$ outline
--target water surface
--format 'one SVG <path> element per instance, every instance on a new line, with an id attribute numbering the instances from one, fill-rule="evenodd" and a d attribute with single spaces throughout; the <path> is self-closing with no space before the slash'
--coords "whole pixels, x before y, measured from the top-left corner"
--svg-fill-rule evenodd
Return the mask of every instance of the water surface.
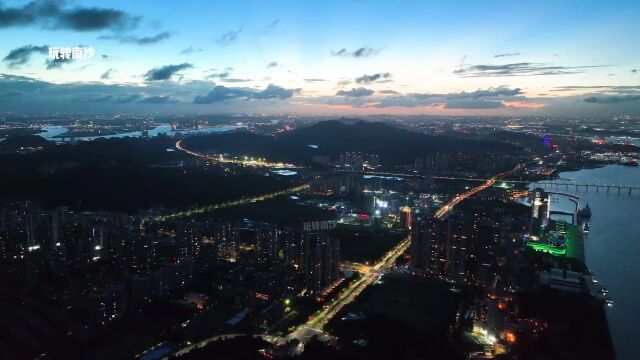
<path id="1" fill-rule="evenodd" d="M 585 242 L 586 263 L 597 276 L 602 284 L 609 289 L 609 295 L 614 301 L 614 307 L 606 310 L 615 348 L 618 359 L 637 359 L 640 355 L 640 216 L 640 190 L 634 190 L 630 196 L 624 189 L 619 196 L 616 189 L 610 189 L 609 194 L 601 188 L 598 193 L 592 188 L 587 192 L 583 187 L 577 191 L 573 188 L 565 189 L 561 187 L 557 189 L 553 187 L 552 191 L 570 193 L 580 197 L 581 206 L 588 202 L 592 208 L 591 231 Z M 560 173 L 560 178 L 571 179 L 576 183 L 609 184 L 631 184 L 640 185 L 640 168 L 615 165 L 611 165 L 602 168 Z M 551 205 L 558 209 L 571 210 L 571 205 L 567 200 L 559 199 Z M 558 180 L 558 182 L 564 183 L 568 180 Z M 534 183 L 529 187 L 538 187 Z"/>

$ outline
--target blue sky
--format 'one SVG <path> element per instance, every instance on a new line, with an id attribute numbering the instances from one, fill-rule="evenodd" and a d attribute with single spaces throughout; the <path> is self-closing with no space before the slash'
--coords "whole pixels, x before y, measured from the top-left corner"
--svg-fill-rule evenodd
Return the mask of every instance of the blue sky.
<path id="1" fill-rule="evenodd" d="M 640 16 L 639 1 L 480 1 L 200 1 L 164 2 L 139 0 L 133 1 L 0 1 L 0 75 L 0 105 L 8 111 L 29 111 L 36 102 L 42 111 L 115 112 L 167 112 L 345 114 L 529 115 L 534 114 L 571 116 L 640 114 Z M 48 70 L 45 46 L 73 47 L 80 45 L 93 47 L 97 54 L 90 60 L 73 61 Z"/>

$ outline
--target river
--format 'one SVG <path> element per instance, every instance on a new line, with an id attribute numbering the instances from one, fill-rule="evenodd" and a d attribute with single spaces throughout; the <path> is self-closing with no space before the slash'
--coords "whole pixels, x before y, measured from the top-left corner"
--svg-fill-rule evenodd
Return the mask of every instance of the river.
<path id="1" fill-rule="evenodd" d="M 560 190 L 553 188 L 554 192 L 570 193 L 580 197 L 580 207 L 588 203 L 592 209 L 592 213 L 590 233 L 585 242 L 586 263 L 598 278 L 601 284 L 609 289 L 609 296 L 614 302 L 614 307 L 606 309 L 617 358 L 622 360 L 637 359 L 640 352 L 640 261 L 640 190 L 634 190 L 632 195 L 628 195 L 628 190 L 622 190 L 620 195 L 612 188 L 608 194 L 601 188 L 598 193 L 592 188 L 587 192 L 582 188 L 576 192 L 575 188 L 567 190 L 560 186 Z M 614 165 L 600 168 L 560 173 L 560 179 L 573 179 L 576 183 L 640 185 L 640 168 Z M 552 208 L 571 211 L 571 203 L 560 198 L 552 202 Z M 565 184 L 568 180 L 556 180 Z M 530 188 L 537 187 L 534 183 Z"/>
<path id="2" fill-rule="evenodd" d="M 201 134 L 231 131 L 243 127 L 234 125 L 224 126 L 219 126 L 200 129 L 192 129 L 173 131 L 169 124 L 161 124 L 148 131 L 149 137 L 154 137 L 163 134 L 170 136 L 177 134 Z M 43 133 L 37 134 L 48 140 L 57 141 L 62 141 L 62 138 L 56 137 L 67 132 L 68 128 L 61 126 L 42 126 Z M 78 137 L 74 138 L 77 140 L 93 140 L 99 138 L 112 138 L 135 137 L 142 137 L 142 131 L 135 131 L 133 132 L 129 132 L 109 135 Z"/>

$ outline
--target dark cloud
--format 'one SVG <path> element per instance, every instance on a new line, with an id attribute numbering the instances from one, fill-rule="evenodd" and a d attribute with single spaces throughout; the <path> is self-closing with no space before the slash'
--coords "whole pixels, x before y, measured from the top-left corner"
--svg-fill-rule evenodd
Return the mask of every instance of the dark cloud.
<path id="1" fill-rule="evenodd" d="M 419 107 L 430 106 L 436 103 L 441 103 L 445 100 L 438 101 L 437 99 L 428 97 L 424 98 L 419 97 L 414 94 L 409 94 L 407 95 L 388 96 L 378 99 L 375 107 L 381 108 L 392 107 L 399 107 L 412 108 Z"/>
<path id="2" fill-rule="evenodd" d="M 313 78 L 305 78 L 307 79 L 303 79 L 303 81 L 312 83 L 315 82 L 324 82 L 328 81 L 327 79 Z"/>
<path id="3" fill-rule="evenodd" d="M 7 62 L 8 66 L 11 68 L 17 67 L 26 64 L 30 59 L 33 54 L 48 54 L 48 45 L 39 46 L 31 45 L 27 45 L 11 50 L 8 55 L 4 57 L 2 61 Z"/>
<path id="4" fill-rule="evenodd" d="M 364 75 L 360 77 L 355 78 L 356 83 L 365 83 L 380 82 L 387 81 L 391 78 L 391 74 L 387 72 L 385 73 L 378 73 L 370 75 Z"/>
<path id="5" fill-rule="evenodd" d="M 239 30 L 232 30 L 228 31 L 220 36 L 220 37 L 216 39 L 216 42 L 222 46 L 227 46 L 235 42 L 242 31 L 242 29 L 237 29 Z"/>
<path id="6" fill-rule="evenodd" d="M 112 104 L 126 104 L 131 103 L 143 97 L 139 94 L 123 95 L 115 95 L 107 94 L 109 95 L 99 94 L 80 94 L 74 98 L 74 101 L 85 104 L 111 103 Z M 142 100 L 151 99 L 145 102 L 141 101 L 138 103 L 163 103 L 162 100 L 158 100 L 154 98 L 161 98 L 164 96 L 152 96 Z"/>
<path id="7" fill-rule="evenodd" d="M 229 77 L 231 74 L 232 68 L 226 68 L 225 71 L 208 75 L 207 78 L 216 79 L 222 79 L 229 78 Z"/>
<path id="8" fill-rule="evenodd" d="M 584 99 L 584 102 L 590 103 L 609 104 L 614 104 L 627 102 L 631 102 L 640 101 L 640 95 L 628 95 L 624 96 L 614 96 L 588 97 Z"/>
<path id="9" fill-rule="evenodd" d="M 203 96 L 199 95 L 194 98 L 193 103 L 196 104 L 210 104 L 223 101 L 240 98 L 247 98 L 250 96 L 251 92 L 245 89 L 230 88 L 223 86 L 215 86 L 208 94 Z"/>
<path id="10" fill-rule="evenodd" d="M 352 55 L 357 58 L 364 57 L 368 57 L 376 54 L 380 51 L 377 49 L 375 49 L 367 47 L 363 47 L 354 51 Z"/>
<path id="11" fill-rule="evenodd" d="M 198 52 L 202 52 L 204 50 L 200 48 L 195 48 L 192 46 L 188 46 L 190 47 L 183 49 L 184 50 L 180 51 L 180 54 L 190 54 Z"/>
<path id="12" fill-rule="evenodd" d="M 291 98 L 294 94 L 298 93 L 301 89 L 287 89 L 271 84 L 261 91 L 257 91 L 249 89 L 239 88 L 231 88 L 223 86 L 215 86 L 207 95 L 201 96 L 199 95 L 194 98 L 193 103 L 196 104 L 209 104 L 221 102 L 228 100 L 239 99 L 249 100 L 252 99 L 259 100 L 282 99 L 286 99 Z"/>
<path id="13" fill-rule="evenodd" d="M 623 85 L 619 86 L 611 85 L 598 85 L 584 86 L 578 85 L 580 86 L 566 86 L 556 87 L 551 90 L 555 92 L 578 91 L 588 91 L 592 93 L 606 94 L 613 95 L 632 95 L 640 93 L 640 85 Z"/>
<path id="14" fill-rule="evenodd" d="M 451 97 L 460 98 L 467 98 L 478 99 L 482 97 L 493 97 L 514 96 L 524 94 L 520 88 L 496 87 L 494 88 L 489 88 L 485 90 L 478 90 L 471 92 L 463 92 L 446 95 L 447 98 L 453 98 Z"/>
<path id="15" fill-rule="evenodd" d="M 445 104 L 446 108 L 452 109 L 456 108 L 483 109 L 503 107 L 501 100 L 515 100 L 524 101 L 522 95 L 524 94 L 520 88 L 511 88 L 502 86 L 493 88 L 481 89 L 471 92 L 443 93 L 412 93 L 400 95 L 400 94 L 383 90 L 378 93 L 383 94 L 388 94 L 393 95 L 379 98 L 378 102 L 375 106 L 380 108 L 389 107 L 418 107 L 433 106 L 439 104 Z"/>
<path id="16" fill-rule="evenodd" d="M 632 69 L 631 72 L 635 74 L 636 73 L 639 71 L 636 69 Z"/>
<path id="17" fill-rule="evenodd" d="M 5 83 L 9 82 L 14 83 L 22 82 L 27 83 L 37 83 L 46 84 L 45 82 L 39 81 L 33 78 L 25 76 L 6 74 L 0 74 L 0 82 Z"/>
<path id="18" fill-rule="evenodd" d="M 163 41 L 173 36 L 173 34 L 168 32 L 162 32 L 152 36 L 141 37 L 130 35 L 125 36 L 117 35 L 108 35 L 100 36 L 99 39 L 106 40 L 115 40 L 121 43 L 126 43 L 140 45 L 142 46 L 155 44 Z"/>
<path id="19" fill-rule="evenodd" d="M 276 30 L 276 29 L 280 23 L 281 22 L 280 19 L 274 19 L 273 21 L 268 24 L 265 28 L 266 31 L 272 31 Z"/>
<path id="20" fill-rule="evenodd" d="M 259 92 L 253 94 L 251 98 L 260 100 L 271 99 L 286 99 L 291 98 L 294 94 L 298 93 L 301 89 L 286 89 L 282 87 L 271 84 L 263 90 Z"/>
<path id="21" fill-rule="evenodd" d="M 74 60 L 70 59 L 58 58 L 60 59 L 50 59 L 46 60 L 46 69 L 48 70 L 61 69 L 63 65 L 68 64 L 69 64 Z"/>
<path id="22" fill-rule="evenodd" d="M 378 93 L 388 95 L 395 95 L 400 93 L 394 90 L 388 89 L 384 89 L 386 90 L 382 90 L 378 91 Z"/>
<path id="23" fill-rule="evenodd" d="M 381 50 L 368 47 L 362 47 L 352 51 L 343 48 L 337 51 L 333 51 L 330 53 L 334 56 L 344 57 L 363 58 L 372 56 L 377 54 Z"/>
<path id="24" fill-rule="evenodd" d="M 110 102 L 114 99 L 112 95 L 83 95 L 76 98 L 76 100 L 80 103 L 99 103 Z"/>
<path id="25" fill-rule="evenodd" d="M 114 99 L 115 104 L 116 103 L 123 104 L 131 103 L 135 101 L 141 97 L 141 95 L 139 94 L 133 94 L 131 95 L 125 96 Z"/>
<path id="26" fill-rule="evenodd" d="M 515 76 L 528 76 L 551 75 L 561 75 L 585 73 L 588 69 L 605 67 L 609 65 L 575 66 L 552 66 L 540 63 L 535 63 L 524 62 L 520 63 L 515 63 L 499 65 L 477 65 L 463 66 L 453 72 L 462 77 L 492 77 Z"/>
<path id="27" fill-rule="evenodd" d="M 215 68 L 210 69 L 207 71 L 218 71 L 207 76 L 206 78 L 213 79 L 223 79 L 228 78 L 230 77 L 233 70 L 233 68 L 231 67 L 227 67 L 223 70 L 222 70 Z"/>
<path id="28" fill-rule="evenodd" d="M 155 101 L 171 103 L 177 99 L 181 102 L 171 105 L 173 109 L 179 109 L 187 112 L 194 94 L 203 94 L 211 89 L 211 83 L 207 81 L 185 81 L 178 83 L 171 81 L 148 82 L 143 85 L 137 84 L 122 84 L 112 85 L 101 82 L 79 82 L 51 83 L 28 77 L 0 74 L 0 94 L 10 91 L 19 91 L 25 95 L 11 98 L 0 98 L 0 108 L 4 111 L 47 112 L 70 110 L 84 112 L 118 113 L 126 109 L 130 111 L 137 111 L 135 107 L 143 111 L 153 111 L 153 106 L 169 106 L 163 104 L 153 105 L 136 103 L 140 99 L 157 96 L 171 96 L 167 99 Z M 144 102 L 155 102 L 152 99 Z"/>
<path id="29" fill-rule="evenodd" d="M 510 53 L 505 53 L 497 54 L 492 57 L 496 58 L 507 57 L 519 56 L 522 55 L 518 52 L 512 52 Z"/>
<path id="30" fill-rule="evenodd" d="M 342 48 L 342 49 L 336 51 L 332 51 L 331 54 L 335 56 L 349 56 L 350 54 L 346 48 Z"/>
<path id="31" fill-rule="evenodd" d="M 501 101 L 493 100 L 471 100 L 453 100 L 447 101 L 444 107 L 446 109 L 492 109 L 506 107 Z"/>
<path id="32" fill-rule="evenodd" d="M 169 96 L 150 96 L 137 101 L 137 103 L 142 104 L 174 104 L 180 102 L 176 99 L 174 99 Z"/>
<path id="33" fill-rule="evenodd" d="M 509 88 L 504 86 L 498 87 L 485 89 L 481 89 L 471 92 L 462 92 L 441 94 L 435 93 L 414 93 L 406 95 L 423 100 L 429 99 L 460 100 L 470 99 L 475 100 L 482 98 L 490 98 L 494 99 L 498 98 L 511 97 L 524 94 L 520 88 Z"/>
<path id="34" fill-rule="evenodd" d="M 121 42 L 128 43 L 135 43 L 139 45 L 145 45 L 154 44 L 170 38 L 172 34 L 168 32 L 162 32 L 155 35 L 148 37 L 143 37 L 127 36 L 122 39 L 121 38 Z"/>
<path id="35" fill-rule="evenodd" d="M 224 78 L 220 78 L 220 81 L 225 82 L 237 83 L 248 82 L 252 81 L 251 79 L 233 78 L 226 77 Z"/>
<path id="36" fill-rule="evenodd" d="M 54 84 L 42 81 L 29 77 L 5 74 L 0 74 L 0 92 L 2 93 L 12 91 L 20 92 L 24 94 L 39 94 L 46 93 Z M 6 109 L 6 106 L 2 107 Z"/>
<path id="37" fill-rule="evenodd" d="M 353 88 L 350 90 L 341 90 L 336 93 L 337 96 L 356 97 L 363 97 L 372 95 L 374 92 L 373 90 L 362 87 L 358 87 L 360 88 Z"/>
<path id="38" fill-rule="evenodd" d="M 175 74 L 185 69 L 191 68 L 194 66 L 189 63 L 184 63 L 176 65 L 168 65 L 157 68 L 154 68 L 148 71 L 144 76 L 145 80 L 150 81 L 156 81 L 167 80 L 171 78 Z"/>
<path id="39" fill-rule="evenodd" d="M 392 94 L 385 91 L 376 92 L 369 96 L 358 97 L 338 96 L 308 96 L 295 98 L 299 89 L 289 89 L 281 90 L 277 88 L 258 90 L 246 87 L 231 88 L 223 86 L 213 88 L 211 81 L 153 81 L 142 84 L 124 84 L 112 85 L 101 82 L 76 82 L 52 83 L 25 76 L 0 74 L 0 110 L 7 112 L 22 112 L 45 113 L 57 112 L 98 113 L 113 114 L 130 112 L 153 113 L 160 107 L 170 108 L 172 112 L 219 111 L 221 106 L 229 106 L 225 111 L 241 113 L 261 113 L 278 109 L 285 112 L 296 104 L 347 105 L 356 108 L 427 108 L 470 109 L 458 111 L 481 112 L 494 111 L 499 112 L 509 108 L 509 115 L 513 111 L 534 111 L 520 108 L 529 103 L 542 106 L 537 112 L 543 116 L 610 116 L 614 114 L 629 114 L 635 116 L 640 115 L 640 93 L 624 95 L 604 94 L 593 94 L 574 96 L 555 96 L 547 98 L 526 98 L 520 90 L 505 87 L 453 93 L 422 93 Z M 167 103 L 178 100 L 176 104 L 137 104 L 139 100 L 156 96 L 171 96 L 167 99 L 156 101 Z M 209 107 L 196 109 L 192 103 L 214 104 Z M 289 96 L 298 101 L 277 100 Z M 596 97 L 591 103 L 584 101 L 588 97 Z M 501 102 L 506 107 L 502 107 L 497 102 Z"/>
<path id="40" fill-rule="evenodd" d="M 612 87 L 608 85 L 600 85 L 586 86 L 578 85 L 576 86 L 561 86 L 551 89 L 551 91 L 559 91 L 557 92 L 564 91 L 587 90 L 602 89 L 607 89 Z"/>
<path id="41" fill-rule="evenodd" d="M 53 26 L 63 29 L 71 29 L 81 31 L 91 31 L 107 29 L 114 29 L 119 30 L 131 28 L 137 25 L 139 18 L 134 18 L 119 10 L 110 9 L 88 8 L 80 8 L 61 14 L 57 24 Z"/>
<path id="42" fill-rule="evenodd" d="M 268 63 L 266 67 L 269 68 L 277 67 L 278 66 L 278 62 L 274 61 L 271 61 L 273 62 Z"/>
<path id="43" fill-rule="evenodd" d="M 109 56 L 105 54 L 104 54 L 100 56 L 103 57 L 101 58 L 105 60 L 109 59 Z"/>
<path id="44" fill-rule="evenodd" d="M 114 70 L 111 68 L 110 68 L 102 74 L 100 78 L 104 80 L 110 79 L 111 78 L 111 74 Z"/>
<path id="45" fill-rule="evenodd" d="M 132 16 L 120 10 L 94 7 L 79 7 L 67 8 L 64 1 L 48 0 L 40 1 L 32 1 L 21 7 L 6 7 L 0 2 L 0 27 L 37 26 L 48 29 L 59 29 L 80 31 L 117 30 L 123 30 L 130 29 L 138 25 L 140 18 Z"/>

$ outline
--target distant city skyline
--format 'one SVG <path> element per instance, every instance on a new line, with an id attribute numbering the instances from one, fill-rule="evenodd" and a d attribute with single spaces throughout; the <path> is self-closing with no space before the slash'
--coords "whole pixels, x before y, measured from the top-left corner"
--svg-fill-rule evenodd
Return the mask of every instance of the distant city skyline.
<path id="1" fill-rule="evenodd" d="M 640 21 L 640 2 L 619 0 L 615 4 L 593 1 L 464 2 L 388 1 L 324 1 L 320 2 L 254 1 L 227 3 L 196 1 L 173 3 L 118 1 L 0 1 L 0 108 L 5 112 L 161 113 L 232 113 L 360 116 L 378 114 L 401 115 L 611 116 L 640 115 Z M 96 49 L 92 59 L 68 61 L 49 60 L 49 47 L 82 47 Z"/>

